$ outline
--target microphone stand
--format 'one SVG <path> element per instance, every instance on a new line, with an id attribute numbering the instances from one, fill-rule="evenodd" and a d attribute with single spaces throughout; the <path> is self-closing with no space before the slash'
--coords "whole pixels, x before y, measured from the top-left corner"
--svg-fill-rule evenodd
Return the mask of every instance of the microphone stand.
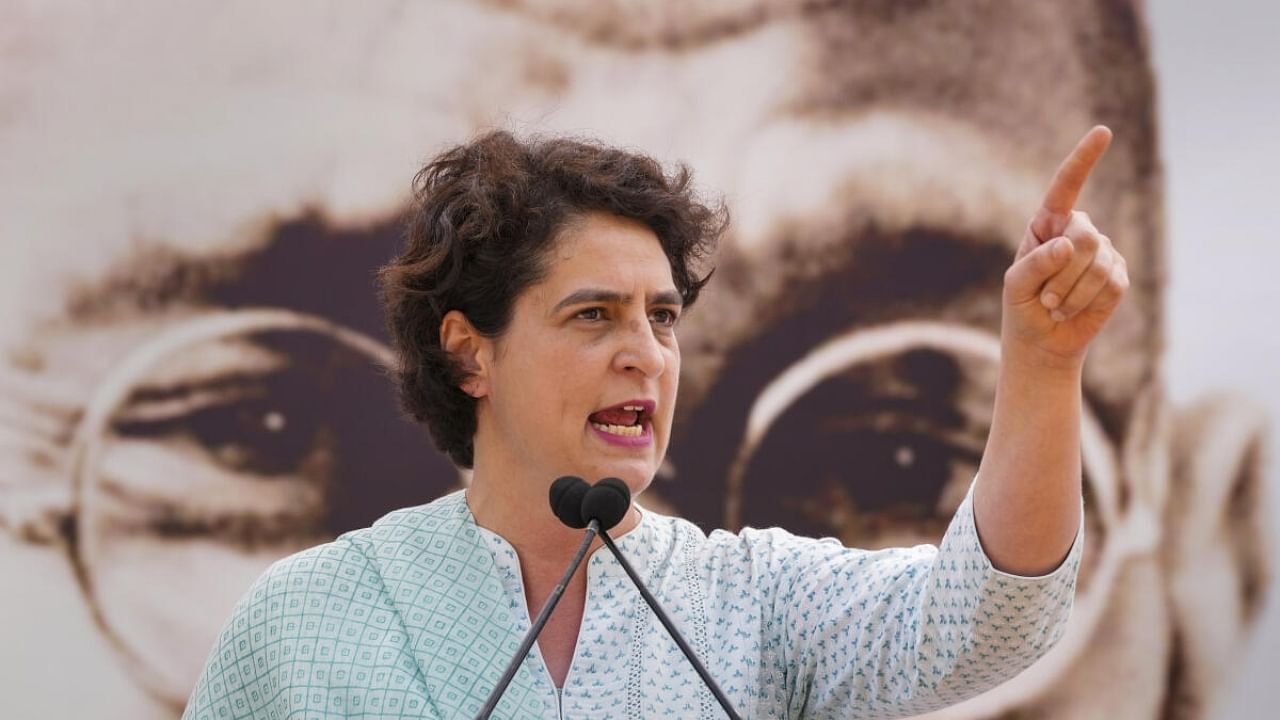
<path id="1" fill-rule="evenodd" d="M 550 596 L 543 605 L 536 619 L 498 683 L 489 695 L 484 705 L 476 716 L 474 720 L 487 720 L 495 709 L 503 693 L 509 684 L 543 628 L 585 555 L 592 541 L 598 533 L 609 543 L 608 536 L 601 533 L 599 520 L 593 519 L 588 523 L 584 538 L 571 563 Z"/>
<path id="2" fill-rule="evenodd" d="M 741 720 L 741 716 L 738 715 L 718 685 L 703 666 L 656 600 L 648 590 L 629 563 L 615 545 L 609 534 L 601 529 L 599 535 L 604 544 L 610 550 L 654 613 L 696 671 L 727 715 L 733 720 Z"/>

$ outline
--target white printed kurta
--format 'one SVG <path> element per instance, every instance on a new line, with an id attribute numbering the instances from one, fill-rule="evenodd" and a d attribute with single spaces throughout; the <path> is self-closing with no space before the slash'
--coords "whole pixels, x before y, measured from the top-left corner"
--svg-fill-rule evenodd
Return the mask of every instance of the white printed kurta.
<path id="1" fill-rule="evenodd" d="M 888 718 L 920 713 L 979 693 L 1025 669 L 1060 637 L 1070 611 L 1082 544 L 1079 536 L 1064 564 L 1046 577 L 1024 578 L 995 571 L 981 548 L 973 523 L 971 494 L 962 504 L 940 545 L 870 552 L 842 547 L 837 541 L 801 538 L 778 529 L 704 533 L 689 522 L 644 511 L 640 524 L 616 542 L 670 615 L 743 718 Z M 222 632 L 183 717 L 190 720 L 234 718 L 470 718 L 477 712 L 530 625 L 515 549 L 499 536 L 476 525 L 460 491 L 423 506 L 395 511 L 372 525 L 275 563 L 248 591 Z M 499 718 L 720 718 L 723 712 L 606 548 L 589 557 L 586 606 L 573 662 L 561 693 L 557 691 L 534 645 L 493 716 Z"/>

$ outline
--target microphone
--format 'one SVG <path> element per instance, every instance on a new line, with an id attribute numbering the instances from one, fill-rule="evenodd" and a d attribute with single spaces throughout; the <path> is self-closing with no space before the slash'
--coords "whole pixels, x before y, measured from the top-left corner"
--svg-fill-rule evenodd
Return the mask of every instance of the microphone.
<path id="1" fill-rule="evenodd" d="M 581 509 L 584 498 L 592 487 L 581 478 L 573 476 L 565 476 L 557 479 L 550 488 L 550 502 L 553 513 L 563 523 L 571 528 L 578 529 L 587 528 L 588 522 L 583 517 Z"/>
<path id="2" fill-rule="evenodd" d="M 630 490 L 622 480 L 612 477 L 603 479 L 595 485 L 589 487 L 580 502 L 579 511 L 583 521 L 599 520 L 601 534 L 613 528 L 625 517 L 631 502 Z"/>
<path id="3" fill-rule="evenodd" d="M 592 488 L 581 477 L 565 476 L 554 481 L 550 490 L 550 502 L 553 513 L 568 526 L 577 529 L 586 528 L 585 536 L 570 564 L 551 594 L 545 602 L 538 615 L 497 684 L 474 719 L 481 720 L 488 719 L 545 625 L 562 596 L 569 582 L 584 558 L 591 542 L 600 530 L 601 524 L 599 520 L 584 521 L 582 508 Z M 626 507 L 625 503 L 622 510 L 608 527 L 613 527 L 625 515 Z M 617 502 L 596 500 L 592 503 L 605 502 L 607 511 Z"/>
<path id="4" fill-rule="evenodd" d="M 698 659 L 689 645 L 620 551 L 606 531 L 621 521 L 630 505 L 630 490 L 621 479 L 610 477 L 602 480 L 590 488 L 583 497 L 581 505 L 581 516 L 569 518 L 580 522 L 584 517 L 601 525 L 600 538 L 617 560 L 651 609 L 725 712 L 733 720 L 741 720 L 723 692 Z"/>

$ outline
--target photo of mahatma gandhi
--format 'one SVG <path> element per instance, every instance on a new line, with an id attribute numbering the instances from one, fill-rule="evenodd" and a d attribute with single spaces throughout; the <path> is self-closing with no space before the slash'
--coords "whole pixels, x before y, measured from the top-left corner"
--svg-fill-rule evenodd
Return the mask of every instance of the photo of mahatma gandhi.
<path id="1" fill-rule="evenodd" d="M 1038 665 L 993 691 L 930 718 L 1202 718 L 1262 607 L 1272 560 L 1263 541 L 1262 418 L 1226 397 L 1174 409 L 1163 390 L 1164 206 L 1150 52 L 1140 5 L 1128 2 L 956 3 L 875 0 L 759 3 L 483 2 L 337 7 L 166 9 L 104 38 L 109 82 L 72 48 L 96 18 L 3 11 L 26 51 L 0 78 L 13 83 L 4 148 L 70 137 L 117 160 L 105 183 L 69 182 L 62 198 L 16 209 L 29 243 L 63 245 L 65 253 L 10 250 L 12 260 L 67 268 L 59 283 L 24 287 L 24 322 L 6 324 L 0 376 L 0 528 L 30 585 L 58 588 L 27 604 L 20 643 L 3 651 L 3 690 L 31 718 L 90 711 L 121 717 L 175 717 L 232 603 L 271 562 L 404 506 L 424 503 L 467 482 L 397 410 L 373 273 L 400 248 L 400 207 L 417 164 L 435 149 L 495 125 L 520 132 L 584 134 L 688 163 L 708 195 L 722 195 L 733 218 L 710 285 L 679 331 L 685 369 L 670 457 L 642 503 L 710 527 L 774 526 L 866 547 L 937 542 L 976 471 L 989 425 L 997 370 L 1000 284 L 1042 184 L 1083 129 L 1104 122 L 1117 137 L 1080 202 L 1129 259 L 1133 286 L 1086 365 L 1084 445 L 1087 550 L 1068 636 Z M 112 112 L 45 122 L 65 85 L 93 94 L 101 81 Z M 55 690 L 68 680 L 57 664 L 23 661 L 28 656 L 80 658 L 85 697 Z M 93 634 L 65 632 L 71 612 L 87 616 Z"/>

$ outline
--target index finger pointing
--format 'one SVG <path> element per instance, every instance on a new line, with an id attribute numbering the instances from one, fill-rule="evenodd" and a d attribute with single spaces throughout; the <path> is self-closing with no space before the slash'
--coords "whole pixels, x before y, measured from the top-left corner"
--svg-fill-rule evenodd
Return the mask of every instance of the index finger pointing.
<path id="1" fill-rule="evenodd" d="M 1105 126 L 1099 125 L 1092 128 L 1079 142 L 1059 167 L 1044 197 L 1042 210 L 1052 215 L 1065 215 L 1071 212 L 1083 187 L 1091 172 L 1108 147 L 1112 138 L 1112 132 Z"/>

